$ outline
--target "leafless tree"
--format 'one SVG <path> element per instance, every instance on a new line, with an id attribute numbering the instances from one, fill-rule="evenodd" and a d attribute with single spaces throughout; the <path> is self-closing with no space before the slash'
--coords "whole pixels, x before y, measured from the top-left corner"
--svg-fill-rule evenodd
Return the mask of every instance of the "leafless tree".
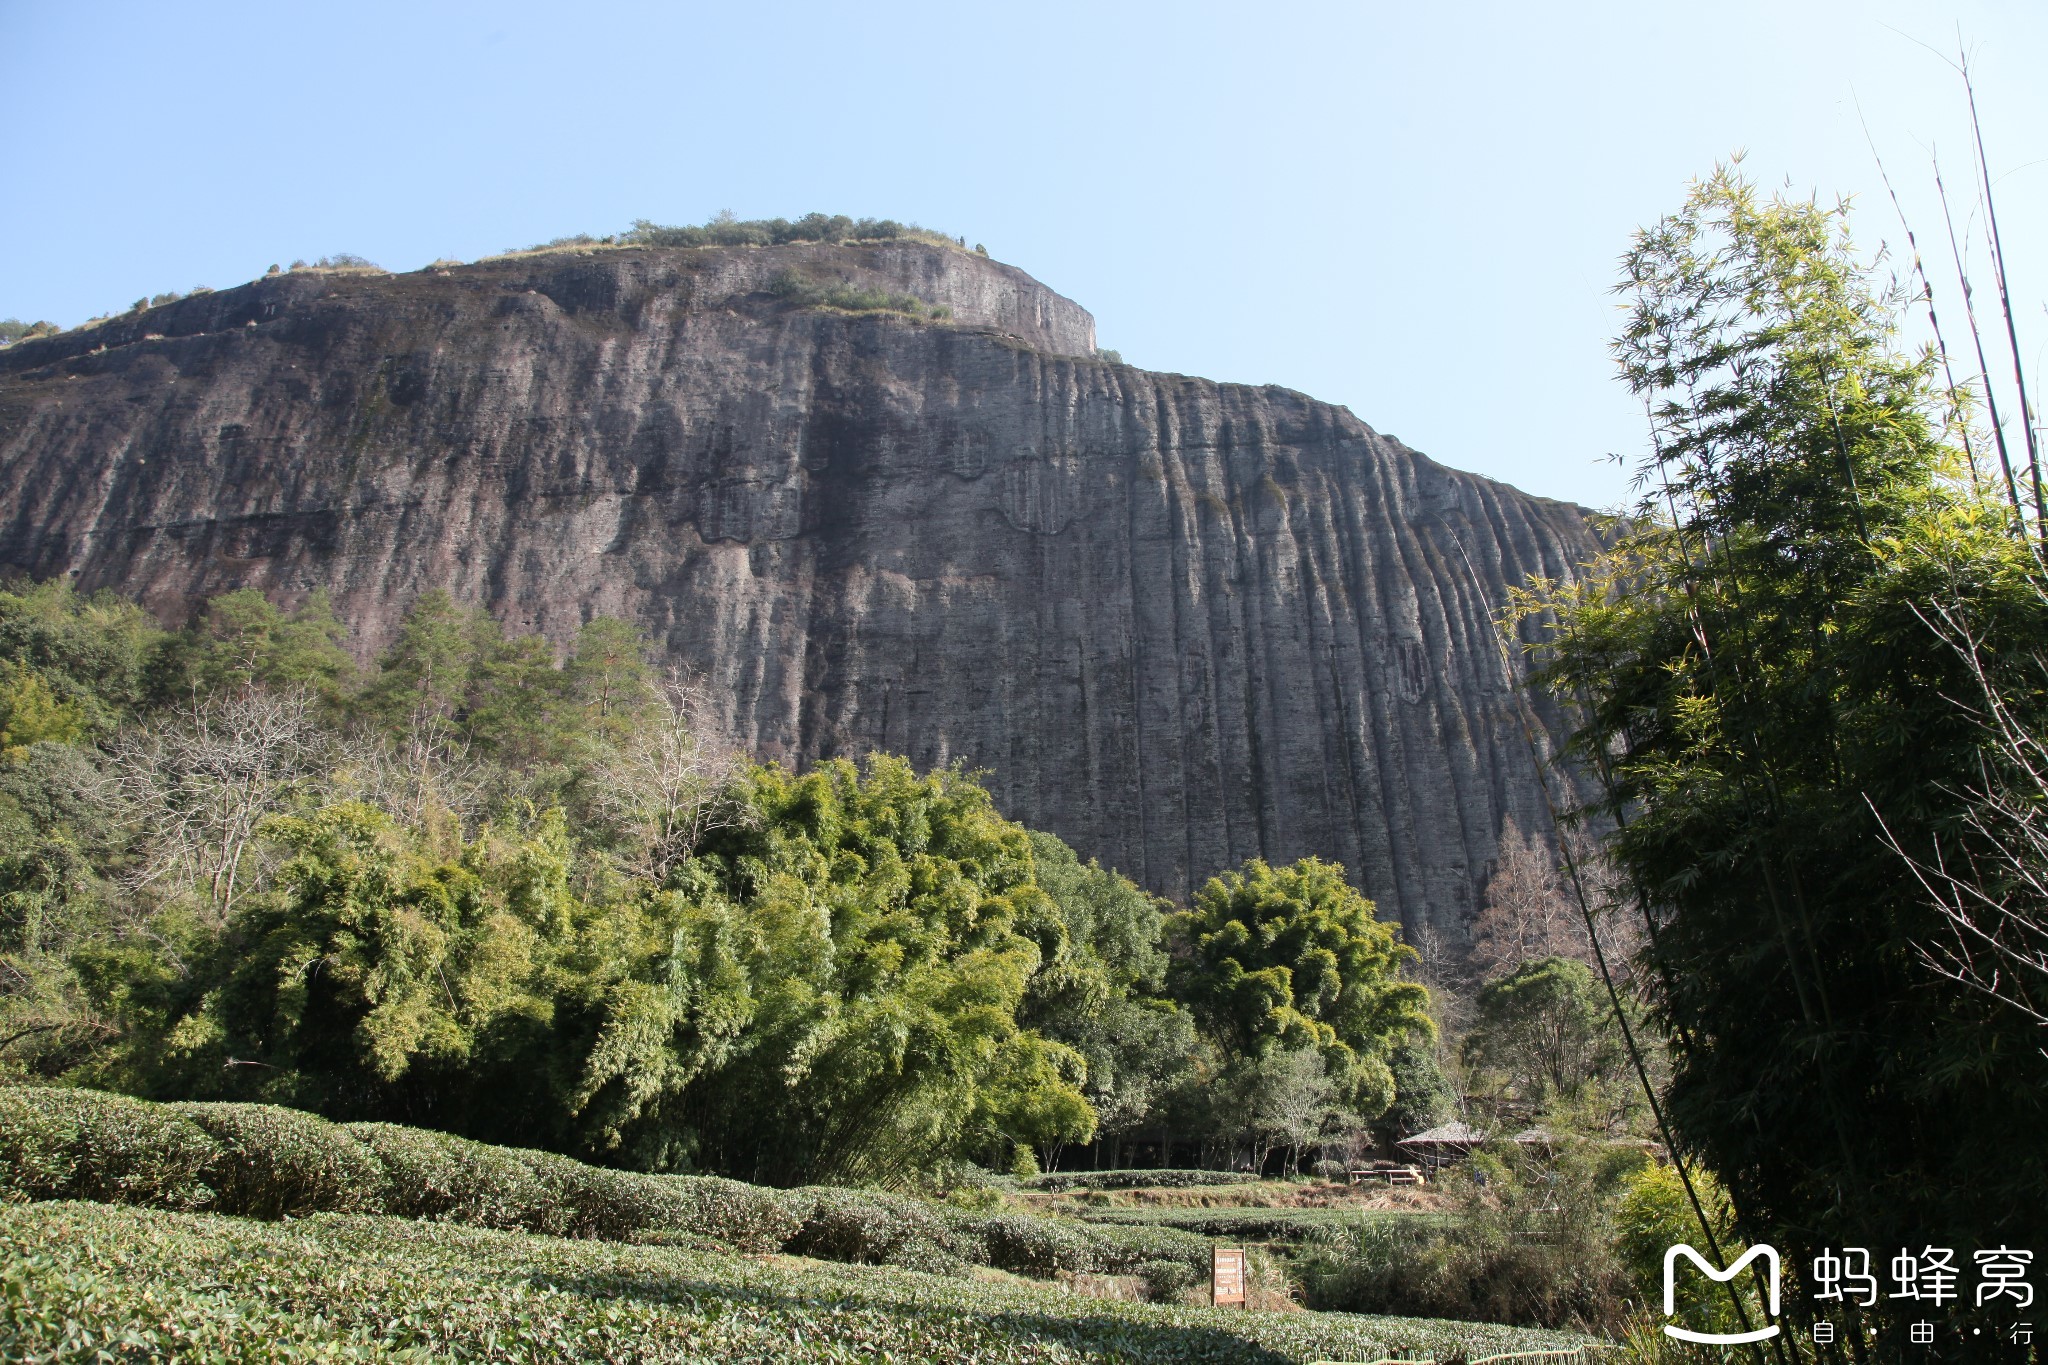
<path id="1" fill-rule="evenodd" d="M 1986 639 L 1955 596 L 1915 610 L 1965 663 L 1974 696 L 1950 699 L 1974 718 L 1983 735 L 1980 782 L 1961 794 L 1966 801 L 1960 854 L 1913 855 L 1886 829 L 1882 837 L 1914 875 L 1944 919 L 1947 937 L 1920 945 L 1922 959 L 1940 975 L 1987 996 L 2040 1025 L 2048 1028 L 2048 743 L 2013 707 L 2015 691 L 2039 693 L 2048 683 L 2048 661 L 2034 655 L 2017 663 L 2027 676 L 2022 687 L 1992 673 Z"/>
<path id="2" fill-rule="evenodd" d="M 1488 976 L 1532 959 L 1555 956 L 1591 960 L 1591 947 L 1577 895 L 1562 871 L 1558 857 L 1548 842 L 1524 833 L 1511 815 L 1504 823 L 1497 865 L 1484 890 L 1481 912 L 1473 923 L 1472 960 L 1481 973 Z M 1578 860 L 1582 881 L 1592 871 L 1592 860 L 1585 856 L 1582 840 Z"/>
<path id="3" fill-rule="evenodd" d="M 1462 1033 L 1469 1023 L 1472 980 L 1462 952 L 1438 926 L 1424 918 L 1402 935 L 1418 956 L 1404 970 L 1409 978 L 1421 984 L 1430 992 L 1430 1012 L 1439 1025 L 1441 1034 L 1454 1036 Z"/>
<path id="4" fill-rule="evenodd" d="M 246 688 L 189 703 L 165 722 L 125 733 L 116 743 L 110 769 L 123 806 L 137 826 L 142 857 L 130 880 L 132 887 L 202 888 L 216 915 L 226 917 L 244 888 L 243 870 L 262 818 L 276 811 L 317 772 L 325 746 L 309 694 L 302 688 L 280 691 Z"/>
<path id="5" fill-rule="evenodd" d="M 1334 1081 L 1328 1076 L 1321 1055 L 1313 1049 L 1278 1051 L 1261 1060 L 1253 1073 L 1247 1126 L 1253 1149 L 1253 1169 L 1262 1170 L 1273 1148 L 1284 1147 L 1288 1149 L 1288 1172 L 1298 1171 L 1302 1150 L 1322 1137 L 1337 1117 Z"/>
<path id="6" fill-rule="evenodd" d="M 628 850 L 624 859 L 628 872 L 660 884 L 716 829 L 742 826 L 752 819 L 751 809 L 735 795 L 735 786 L 745 767 L 743 756 L 714 737 L 701 688 L 674 679 L 664 689 L 660 704 L 618 744 L 607 748 L 593 765 L 598 807 L 622 835 Z"/>
<path id="7" fill-rule="evenodd" d="M 403 734 L 392 740 L 377 734 L 350 743 L 337 768 L 342 787 L 351 796 L 386 812 L 405 828 L 423 831 L 453 825 L 446 832 L 457 838 L 474 827 L 485 807 L 489 783 L 488 767 L 476 759 L 445 719 L 430 705 L 423 703 L 414 709 Z"/>

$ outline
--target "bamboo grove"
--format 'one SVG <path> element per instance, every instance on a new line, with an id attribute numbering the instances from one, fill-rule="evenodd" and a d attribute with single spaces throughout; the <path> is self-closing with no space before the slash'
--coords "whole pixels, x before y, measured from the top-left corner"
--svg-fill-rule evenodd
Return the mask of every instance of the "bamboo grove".
<path id="1" fill-rule="evenodd" d="M 1671 1051 L 1669 1126 L 1688 1162 L 1718 1177 L 1749 1240 L 1774 1242 L 1799 1267 L 1820 1247 L 2039 1247 L 2048 1241 L 2048 1058 L 2041 1029 L 2041 843 L 2029 842 L 2044 809 L 2035 747 L 2048 719 L 2048 610 L 2032 449 L 1980 428 L 1971 392 L 1946 382 L 1944 352 L 1900 343 L 1901 310 L 1927 287 L 1887 288 L 1848 237 L 1848 207 L 1762 196 L 1731 166 L 1698 185 L 1682 209 L 1639 234 L 1624 261 L 1625 330 L 1613 346 L 1625 381 L 1646 407 L 1652 447 L 1638 467 L 1640 502 L 1598 564 L 1576 581 L 1539 584 L 1516 608 L 1540 637 L 1538 680 L 1578 710 L 1575 751 L 1602 791 L 1588 812 L 1622 878 L 1606 914 L 1640 927 L 1644 990 Z"/>
<path id="2" fill-rule="evenodd" d="M 564 656 L 434 592 L 417 601 L 391 645 L 366 668 L 351 662 L 344 629 L 317 596 L 288 614 L 251 591 L 214 598 L 187 629 L 164 632 L 132 604 L 50 583 L 0 590 L 0 1062 L 8 1079 L 61 1080 L 161 1099 L 260 1099 L 343 1119 L 388 1119 L 645 1170 L 720 1172 L 759 1182 L 900 1185 L 962 1160 L 1031 1165 L 1069 1143 L 1147 1135 L 1219 1161 L 1289 1157 L 1388 1112 L 1396 1084 L 1434 1096 L 1426 991 L 1403 976 L 1413 954 L 1332 865 L 1247 863 L 1178 911 L 1051 838 L 1001 818 L 986 790 L 959 769 L 920 774 L 888 754 L 790 772 L 719 746 L 701 692 L 657 677 L 640 636 L 618 620 L 592 620 Z"/>

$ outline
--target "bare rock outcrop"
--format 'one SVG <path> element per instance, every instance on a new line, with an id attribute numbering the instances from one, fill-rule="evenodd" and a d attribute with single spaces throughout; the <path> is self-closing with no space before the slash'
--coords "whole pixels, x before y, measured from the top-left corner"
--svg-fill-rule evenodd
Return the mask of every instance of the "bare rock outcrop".
<path id="1" fill-rule="evenodd" d="M 934 244 L 605 250 L 534 255 L 404 275 L 296 272 L 0 351 L 0 565 L 131 593 L 174 620 L 202 596 L 250 585 L 287 600 L 324 586 L 365 651 L 385 644 L 416 594 L 438 586 L 561 643 L 594 613 L 628 616 L 713 687 L 732 738 L 761 755 L 797 762 L 879 748 L 984 770 L 1004 809 L 1174 897 L 1248 855 L 1333 857 L 1404 920 L 1462 934 L 1506 816 L 1548 828 L 1514 690 L 1489 617 L 1530 573 L 1567 574 L 1596 544 L 1579 509 L 1442 467 L 1335 407 L 1295 393 L 1142 371 L 1096 358 L 1090 315 L 1019 271 Z M 802 306 L 771 289 L 787 274 L 914 296 L 951 311 L 947 319 Z"/>

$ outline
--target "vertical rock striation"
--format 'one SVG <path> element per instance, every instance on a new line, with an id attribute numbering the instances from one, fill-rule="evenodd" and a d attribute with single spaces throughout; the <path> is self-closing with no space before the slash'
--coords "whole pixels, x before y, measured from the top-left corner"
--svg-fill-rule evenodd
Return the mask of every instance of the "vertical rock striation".
<path id="1" fill-rule="evenodd" d="M 1461 933 L 1507 814 L 1536 829 L 1549 823 L 1490 616 L 1529 574 L 1566 575 L 1596 544 L 1580 510 L 1439 466 L 1339 409 L 1290 391 L 1213 383 L 1098 361 L 1088 313 L 1015 270 L 961 251 L 902 242 L 876 247 L 592 251 L 535 255 L 410 275 L 298 272 L 0 351 L 0 564 L 133 594 L 172 619 L 202 596 L 251 585 L 286 600 L 324 586 L 366 652 L 385 644 L 416 594 L 439 586 L 561 644 L 595 613 L 639 621 L 672 660 L 708 677 L 732 737 L 761 756 L 799 762 L 879 748 L 985 770 L 1004 809 L 1174 897 L 1247 856 L 1334 858 L 1406 921 Z M 914 296 L 951 310 L 945 321 L 795 306 L 771 288 L 786 275 Z"/>

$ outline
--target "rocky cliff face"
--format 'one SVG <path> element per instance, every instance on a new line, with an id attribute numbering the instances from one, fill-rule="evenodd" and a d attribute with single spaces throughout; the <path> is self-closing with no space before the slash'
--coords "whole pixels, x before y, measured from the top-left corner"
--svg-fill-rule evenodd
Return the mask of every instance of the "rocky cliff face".
<path id="1" fill-rule="evenodd" d="M 594 613 L 640 621 L 674 660 L 708 677 L 732 737 L 760 755 L 799 762 L 878 748 L 985 769 L 1004 809 L 1174 897 L 1248 855 L 1333 857 L 1404 920 L 1461 931 L 1507 815 L 1534 829 L 1548 822 L 1489 615 L 1529 573 L 1566 574 L 1595 544 L 1579 510 L 1437 465 L 1337 408 L 1282 389 L 1233 386 L 1098 361 L 1088 313 L 1014 269 L 936 245 L 561 252 L 404 275 L 297 272 L 0 352 L 0 564 L 133 594 L 172 618 L 201 596 L 252 585 L 285 601 L 324 586 L 366 650 L 382 646 L 417 593 L 438 586 L 563 643 Z M 914 295 L 952 311 L 943 322 L 797 306 L 769 289 L 785 273 Z"/>

